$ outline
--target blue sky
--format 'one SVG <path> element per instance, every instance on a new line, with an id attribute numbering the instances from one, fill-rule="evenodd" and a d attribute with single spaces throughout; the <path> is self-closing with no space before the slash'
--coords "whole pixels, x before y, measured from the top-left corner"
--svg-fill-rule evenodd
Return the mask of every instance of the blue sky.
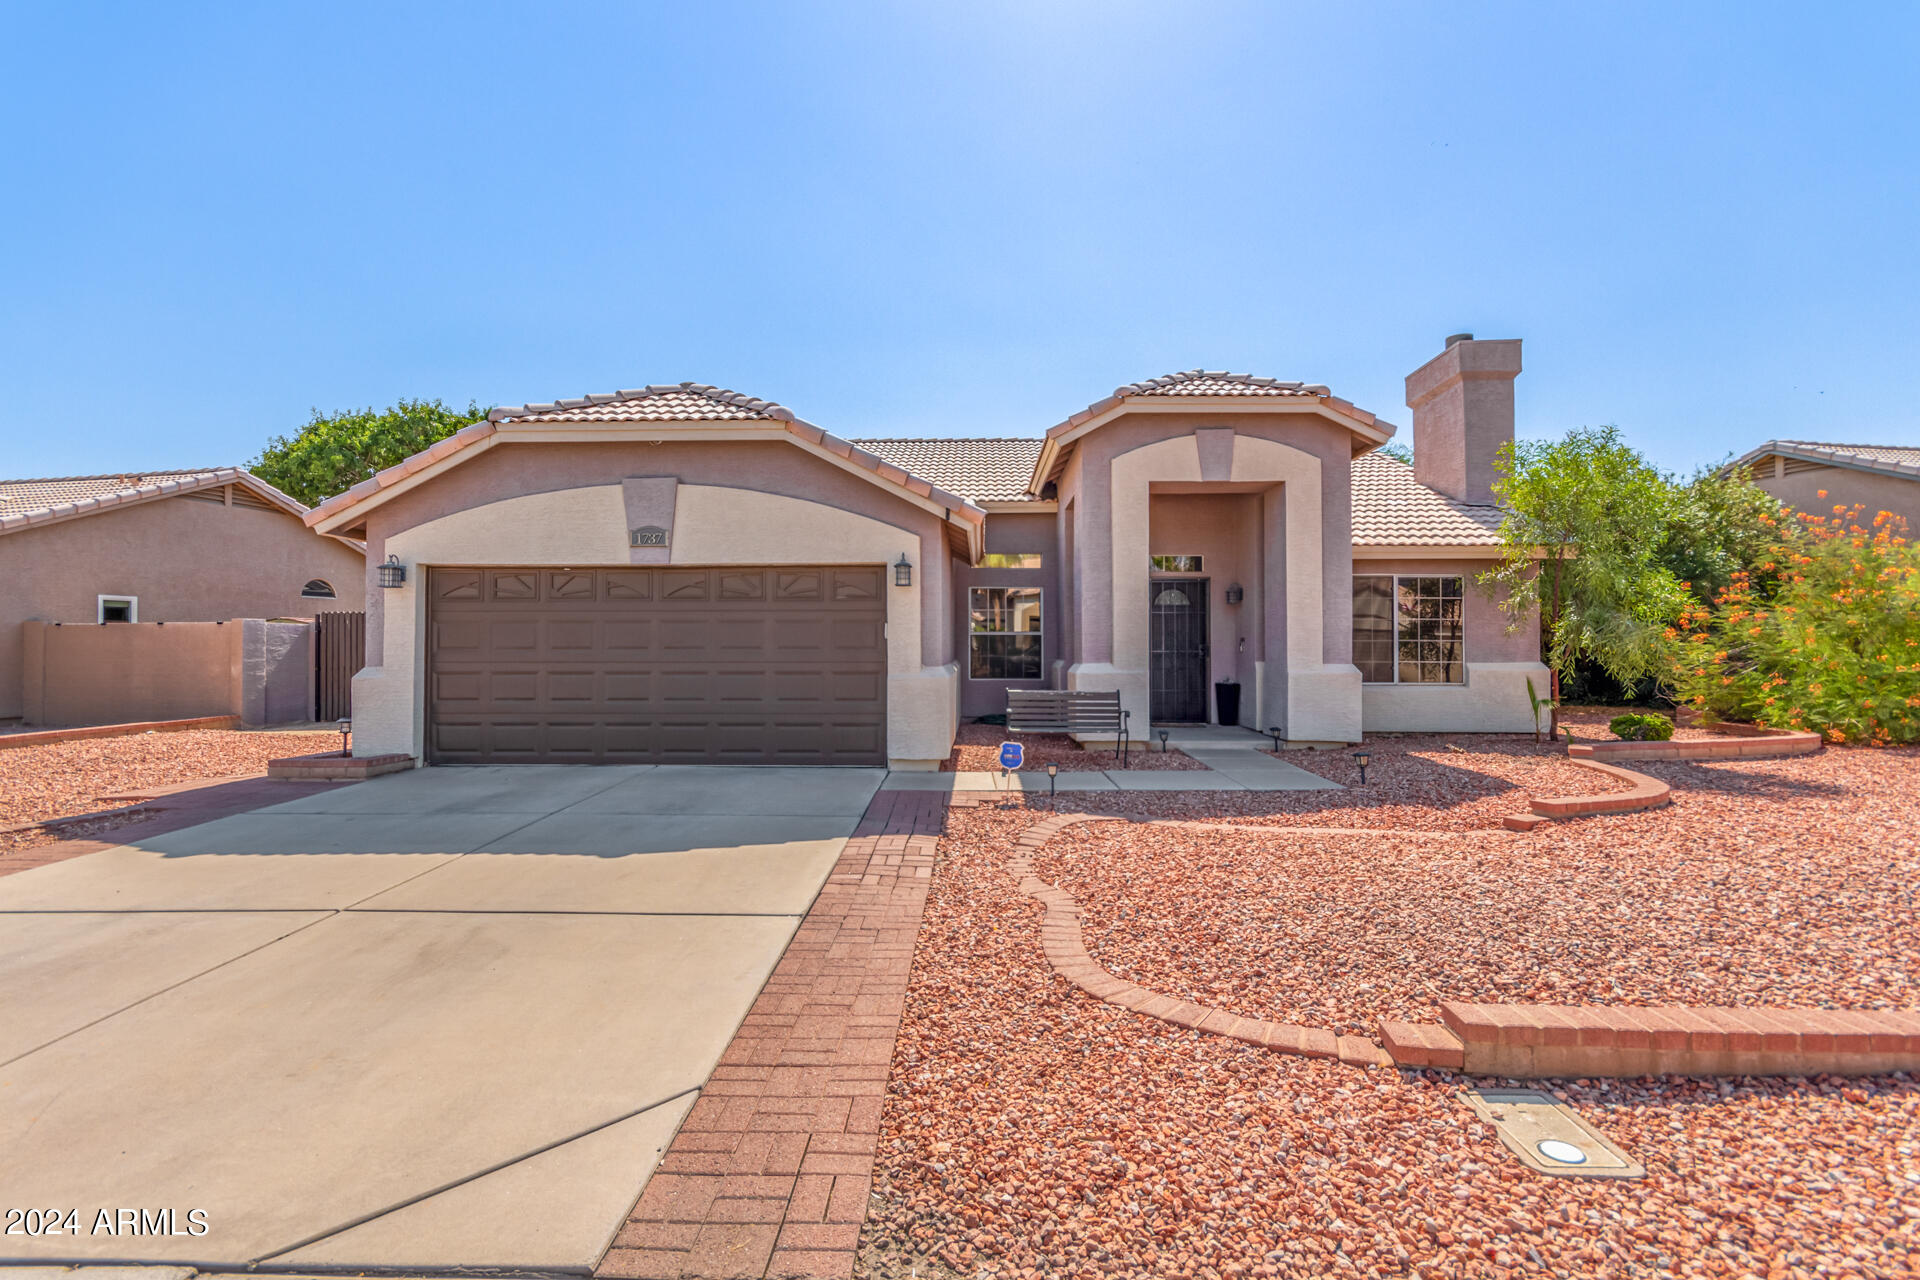
<path id="1" fill-rule="evenodd" d="M 1920 441 L 1920 116 L 1913 89 L 1920 7 L 1762 6 L 1083 4 L 953 4 L 8 5 L 9 72 L 0 88 L 0 476 L 45 475 L 240 462 L 309 414 L 415 396 L 505 404 L 693 378 L 777 400 L 838 435 L 1035 434 L 1122 383 L 1196 365 L 1316 381 L 1404 426 L 1402 379 L 1456 330 L 1527 340 L 1518 401 L 1523 436 L 1614 422 L 1659 465 L 1685 471 L 1772 438 Z"/>

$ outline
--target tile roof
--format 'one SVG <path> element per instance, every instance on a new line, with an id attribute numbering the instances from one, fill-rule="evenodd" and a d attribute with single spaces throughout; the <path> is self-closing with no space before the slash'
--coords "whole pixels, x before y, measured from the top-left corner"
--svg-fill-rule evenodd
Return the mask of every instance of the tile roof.
<path id="1" fill-rule="evenodd" d="M 1416 481 L 1412 467 L 1376 451 L 1354 458 L 1351 471 L 1352 539 L 1354 546 L 1498 546 L 1503 510 L 1497 506 L 1468 504 L 1454 500 Z"/>
<path id="2" fill-rule="evenodd" d="M 1326 396 L 1330 394 L 1327 386 L 1285 381 L 1223 371 L 1192 370 L 1134 383 L 1116 389 L 1114 396 L 1141 395 L 1166 396 L 1243 396 L 1298 397 Z"/>
<path id="3" fill-rule="evenodd" d="M 1331 394 L 1327 386 L 1220 371 L 1189 370 L 1120 386 L 1111 394 L 1049 429 L 1047 437 L 1057 437 L 1112 409 L 1125 399 L 1136 397 L 1314 398 L 1337 412 L 1369 428 L 1377 428 L 1391 435 L 1395 428 L 1369 412 Z"/>
<path id="4" fill-rule="evenodd" d="M 238 482 L 293 515 L 303 515 L 308 508 L 244 469 L 228 467 L 0 481 L 0 533 L 90 514 L 115 507 Z"/>
<path id="5" fill-rule="evenodd" d="M 1764 457 L 1776 454 L 1816 461 L 1824 461 L 1906 476 L 1920 477 L 1920 446 L 1897 446 L 1782 440 L 1770 441 L 1729 464 L 1727 470 L 1748 465 Z"/>
<path id="6" fill-rule="evenodd" d="M 779 404 L 704 384 L 685 381 L 553 402 L 496 408 L 489 415 L 316 506 L 305 518 L 315 528 L 449 457 L 484 442 L 500 431 L 534 425 L 577 423 L 603 425 L 713 421 L 766 423 L 945 509 L 947 518 L 972 527 L 975 539 L 986 515 L 968 497 L 810 424 Z"/>
<path id="7" fill-rule="evenodd" d="M 795 420 L 792 412 L 779 404 L 710 385 L 685 382 L 678 384 L 656 385 L 553 402 L 498 408 L 489 412 L 488 421 L 565 422 Z"/>
<path id="8" fill-rule="evenodd" d="M 1032 500 L 1026 491 L 1044 441 L 1039 438 L 904 438 L 854 440 L 852 444 L 903 470 L 976 502 Z"/>

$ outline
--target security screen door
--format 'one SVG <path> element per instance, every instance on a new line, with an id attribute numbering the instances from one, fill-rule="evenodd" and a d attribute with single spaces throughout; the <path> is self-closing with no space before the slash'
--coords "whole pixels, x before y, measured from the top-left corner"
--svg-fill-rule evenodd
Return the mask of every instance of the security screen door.
<path id="1" fill-rule="evenodd" d="M 1208 653 L 1208 579 L 1158 579 L 1150 581 L 1150 711 L 1153 722 L 1207 722 L 1206 676 Z"/>

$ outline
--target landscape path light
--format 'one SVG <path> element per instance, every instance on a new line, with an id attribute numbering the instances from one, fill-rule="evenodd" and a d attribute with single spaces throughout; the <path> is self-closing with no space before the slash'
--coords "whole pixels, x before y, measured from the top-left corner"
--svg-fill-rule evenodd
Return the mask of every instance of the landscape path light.
<path id="1" fill-rule="evenodd" d="M 351 723 L 350 719 L 343 718 L 338 721 L 337 727 L 342 739 L 342 746 L 341 750 L 343 756 L 350 754 L 349 743 L 351 728 Z"/>
<path id="2" fill-rule="evenodd" d="M 1049 793 L 1050 807 L 1054 804 L 1056 778 L 1059 766 L 1054 762 L 1049 762 L 1045 767 L 1049 782 Z"/>
<path id="3" fill-rule="evenodd" d="M 1371 759 L 1370 751 L 1363 749 L 1352 753 L 1352 757 L 1358 764 L 1361 774 L 1360 783 L 1365 786 L 1366 780 L 1366 771 Z"/>

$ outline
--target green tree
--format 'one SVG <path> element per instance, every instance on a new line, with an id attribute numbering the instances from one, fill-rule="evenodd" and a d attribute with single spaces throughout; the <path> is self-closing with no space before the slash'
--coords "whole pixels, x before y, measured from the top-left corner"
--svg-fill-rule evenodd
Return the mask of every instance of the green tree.
<path id="1" fill-rule="evenodd" d="M 1760 566 L 1775 559 L 1772 548 L 1777 539 L 1782 507 L 1777 499 L 1753 483 L 1748 473 L 1723 475 L 1719 468 L 1706 468 L 1675 490 L 1675 500 L 1658 558 L 1679 579 L 1688 584 L 1697 602 L 1709 603 L 1732 585 L 1737 574 L 1746 573 L 1750 589 L 1769 594 L 1778 576 Z"/>
<path id="2" fill-rule="evenodd" d="M 448 408 L 439 401 L 404 400 L 384 411 L 368 409 L 323 415 L 316 408 L 310 421 L 293 435 L 274 437 L 249 467 L 256 475 L 311 507 L 485 417 L 487 410 L 471 402 L 464 414 Z"/>
<path id="3" fill-rule="evenodd" d="M 1594 662 L 1623 685 L 1666 671 L 1664 629 L 1689 601 L 1687 585 L 1662 562 L 1661 550 L 1680 502 L 1675 486 L 1621 441 L 1616 427 L 1576 430 L 1560 441 L 1518 443 L 1502 447 L 1495 490 L 1507 510 L 1501 529 L 1503 548 L 1500 563 L 1478 578 L 1482 586 L 1504 588 L 1502 607 L 1518 620 L 1539 611 L 1543 658 L 1558 680 L 1584 660 Z"/>
<path id="4" fill-rule="evenodd" d="M 1412 465 L 1414 459 L 1411 447 L 1398 441 L 1393 441 L 1379 447 L 1378 452 L 1383 455 L 1408 465 Z"/>

